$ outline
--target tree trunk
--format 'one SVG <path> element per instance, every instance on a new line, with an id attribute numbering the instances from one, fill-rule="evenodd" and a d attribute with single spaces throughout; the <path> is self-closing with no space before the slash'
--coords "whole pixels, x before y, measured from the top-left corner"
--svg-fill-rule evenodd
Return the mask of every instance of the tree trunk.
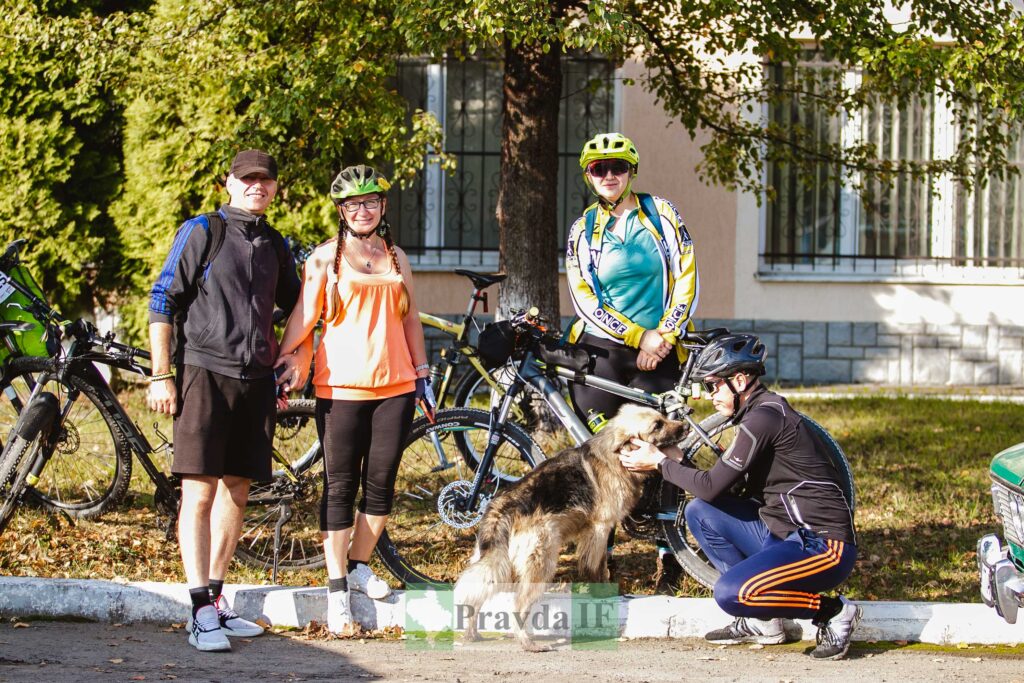
<path id="1" fill-rule="evenodd" d="M 501 170 L 497 203 L 497 217 L 500 233 L 500 266 L 510 276 L 501 286 L 498 316 L 507 317 L 512 309 L 539 308 L 542 315 L 554 325 L 558 326 L 558 254 L 560 246 L 557 239 L 558 171 L 558 120 L 562 85 L 561 44 L 551 44 L 545 53 L 539 45 L 512 45 L 506 40 L 503 85 L 503 106 Z"/>

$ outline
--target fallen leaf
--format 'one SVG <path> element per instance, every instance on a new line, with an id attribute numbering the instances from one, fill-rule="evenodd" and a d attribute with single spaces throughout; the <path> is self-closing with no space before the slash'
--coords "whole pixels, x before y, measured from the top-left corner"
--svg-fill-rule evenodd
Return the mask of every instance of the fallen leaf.
<path id="1" fill-rule="evenodd" d="M 115 664 L 120 664 L 124 662 L 124 658 L 113 658 L 108 660 L 110 663 Z"/>
<path id="2" fill-rule="evenodd" d="M 30 628 L 30 624 L 23 622 L 16 622 L 13 626 L 13 628 Z"/>
<path id="3" fill-rule="evenodd" d="M 750 645 L 748 649 L 755 650 L 759 650 L 764 649 L 764 645 L 759 643 L 755 643 Z"/>
<path id="4" fill-rule="evenodd" d="M 139 681 L 145 680 L 145 676 L 143 675 L 139 675 L 131 677 L 130 676 L 130 680 L 134 680 Z"/>
<path id="5" fill-rule="evenodd" d="M 256 618 L 255 623 L 265 629 L 269 629 L 272 628 L 272 624 L 268 620 L 261 618 Z"/>

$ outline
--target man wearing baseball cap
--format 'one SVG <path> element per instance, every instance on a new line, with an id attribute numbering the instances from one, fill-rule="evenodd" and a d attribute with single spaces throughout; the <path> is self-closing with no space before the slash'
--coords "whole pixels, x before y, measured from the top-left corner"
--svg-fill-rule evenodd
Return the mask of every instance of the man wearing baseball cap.
<path id="1" fill-rule="evenodd" d="M 276 195 L 278 168 L 271 154 L 250 148 L 235 155 L 225 182 L 230 201 L 214 212 L 190 218 L 180 226 L 152 292 L 149 306 L 152 361 L 148 403 L 152 410 L 174 415 L 174 459 L 171 471 L 180 477 L 182 492 L 177 534 L 193 607 L 188 626 L 190 644 L 203 651 L 231 650 L 229 637 L 253 637 L 264 632 L 260 626 L 237 616 L 222 593 L 225 576 L 239 538 L 250 482 L 270 479 L 276 391 L 273 369 L 278 347 L 271 323 L 275 304 L 290 313 L 301 287 L 293 259 L 282 236 L 267 223 L 264 213 Z"/>

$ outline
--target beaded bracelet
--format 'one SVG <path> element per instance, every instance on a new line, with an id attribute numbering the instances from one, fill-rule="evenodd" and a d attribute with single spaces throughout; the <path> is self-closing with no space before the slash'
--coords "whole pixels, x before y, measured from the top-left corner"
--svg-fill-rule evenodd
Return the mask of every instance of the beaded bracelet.
<path id="1" fill-rule="evenodd" d="M 172 372 L 168 372 L 160 374 L 151 376 L 147 378 L 147 381 L 151 383 L 157 381 L 161 381 L 167 379 L 173 379 L 176 375 Z"/>
<path id="2" fill-rule="evenodd" d="M 429 364 L 425 363 L 414 366 L 414 371 L 418 372 L 422 370 L 426 370 L 429 369 Z"/>

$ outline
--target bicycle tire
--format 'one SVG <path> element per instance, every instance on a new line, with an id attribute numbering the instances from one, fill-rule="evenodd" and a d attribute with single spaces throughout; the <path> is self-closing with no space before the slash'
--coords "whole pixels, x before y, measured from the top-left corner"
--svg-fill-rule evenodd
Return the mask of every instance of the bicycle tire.
<path id="1" fill-rule="evenodd" d="M 387 526 L 375 548 L 385 567 L 402 583 L 437 584 L 453 582 L 467 565 L 475 546 L 475 527 L 459 528 L 445 521 L 439 510 L 442 490 L 454 481 L 472 481 L 478 463 L 465 460 L 454 436 L 460 432 L 470 433 L 475 444 L 488 439 L 490 417 L 487 412 L 471 409 L 454 408 L 436 412 L 434 424 L 422 417 L 414 421 L 405 444 L 396 482 L 393 508 Z M 507 423 L 499 438 L 498 446 L 505 466 L 511 468 L 513 457 L 519 461 L 516 470 L 504 474 L 521 476 L 545 459 L 544 454 L 524 430 L 513 423 Z M 481 500 L 485 503 L 509 483 L 501 476 L 491 476 L 485 480 Z M 436 436 L 449 464 L 442 468 L 432 437 Z"/>
<path id="2" fill-rule="evenodd" d="M 712 565 L 695 540 L 687 531 L 684 513 L 686 505 L 694 497 L 663 479 L 661 497 L 661 507 L 662 533 L 683 569 L 688 575 L 707 588 L 713 588 L 721 573 Z M 852 472 L 848 461 L 840 446 L 822 426 L 803 414 L 804 419 L 821 437 L 826 446 L 829 458 L 839 475 L 841 485 L 853 511 L 856 504 Z M 680 444 L 680 449 L 700 467 L 709 468 L 717 459 L 709 447 L 693 433 Z M 730 418 L 715 413 L 701 421 L 700 427 L 713 438 L 719 440 L 734 426 Z"/>
<path id="3" fill-rule="evenodd" d="M 274 536 L 276 524 L 284 512 L 280 503 L 287 502 L 292 516 L 283 524 L 281 534 L 281 553 L 278 559 L 278 570 L 316 569 L 325 565 L 325 559 L 320 529 L 320 507 L 323 489 L 323 459 L 315 428 L 315 401 L 308 399 L 289 400 L 288 406 L 277 413 L 275 429 L 274 448 L 288 460 L 297 479 L 293 481 L 283 469 L 275 470 L 271 482 L 256 482 L 251 486 L 240 538 L 234 555 L 247 565 L 261 569 L 272 568 L 274 563 Z"/>
<path id="4" fill-rule="evenodd" d="M 60 385 L 54 379 L 43 388 L 55 395 L 62 407 L 70 387 L 81 392 L 64 420 L 53 452 L 38 481 L 26 491 L 25 500 L 51 509 L 63 511 L 71 517 L 85 519 L 95 517 L 120 503 L 128 490 L 132 468 L 132 455 L 127 439 L 116 425 L 114 416 L 103 400 L 102 392 L 109 392 L 109 387 L 96 387 L 95 379 L 76 367 L 68 374 L 68 384 Z M 0 434 L 9 434 L 7 425 L 14 423 L 39 374 L 53 371 L 53 359 L 40 357 L 19 357 L 10 360 L 0 380 L 0 389 L 6 400 L 0 400 Z"/>
<path id="5" fill-rule="evenodd" d="M 0 535 L 5 530 L 15 511 L 21 503 L 22 495 L 28 485 L 28 478 L 36 457 L 40 440 L 57 415 L 59 410 L 56 397 L 48 393 L 42 393 L 22 412 L 0 456 L 0 527 Z"/>
<path id="6" fill-rule="evenodd" d="M 550 436 L 562 428 L 561 424 L 547 405 L 542 395 L 531 384 L 525 384 L 512 408 L 509 419 L 525 430 L 535 442 L 545 443 Z M 494 394 L 487 380 L 472 367 L 459 379 L 454 392 L 454 407 L 489 411 L 497 406 L 500 397 Z M 508 365 L 489 368 L 492 379 L 507 386 L 511 383 L 513 368 Z M 464 452 L 466 457 L 475 458 L 471 448 L 463 442 L 466 447 Z"/>

